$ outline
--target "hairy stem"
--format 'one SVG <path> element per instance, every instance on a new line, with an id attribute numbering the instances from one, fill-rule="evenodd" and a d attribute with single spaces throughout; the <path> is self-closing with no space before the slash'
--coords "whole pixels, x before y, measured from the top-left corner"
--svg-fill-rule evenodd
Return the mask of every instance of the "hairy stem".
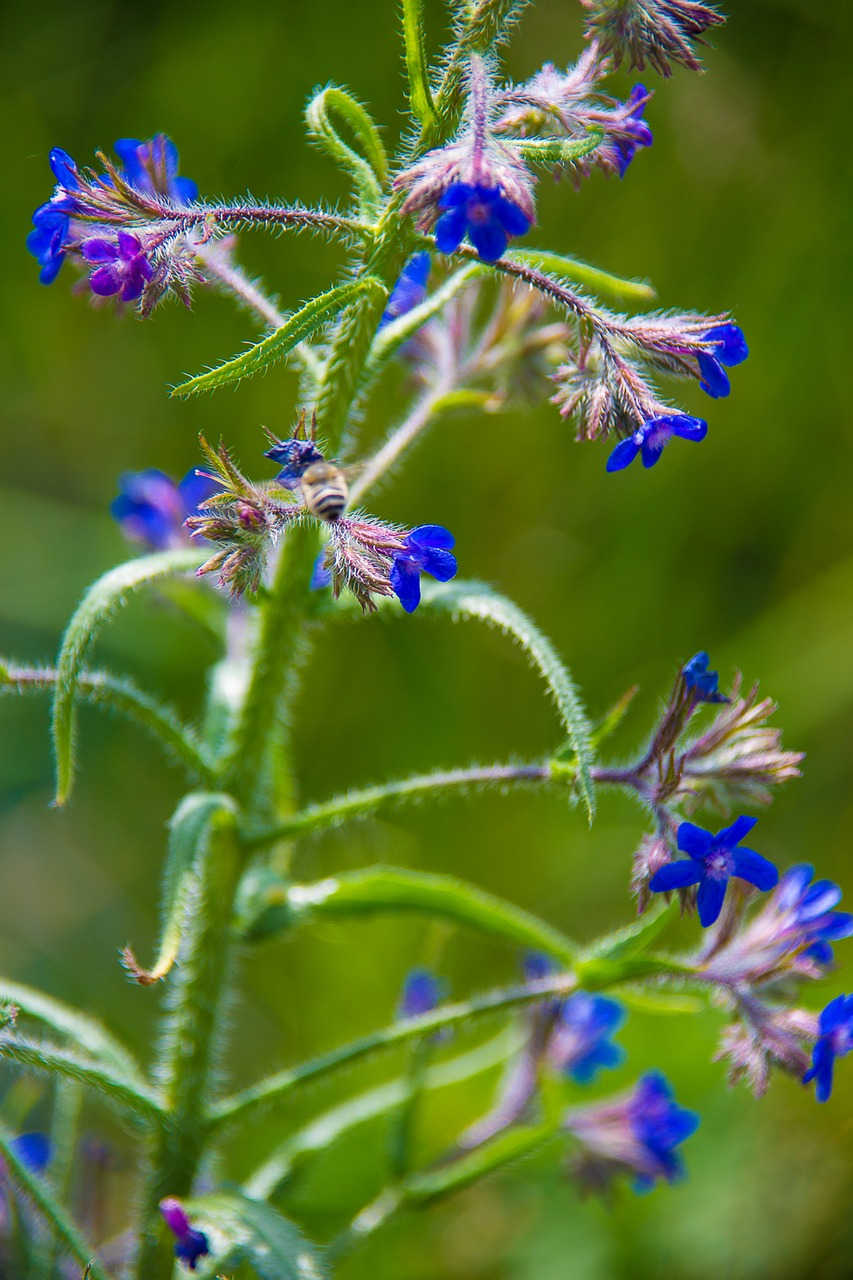
<path id="1" fill-rule="evenodd" d="M 416 403 L 407 417 L 391 434 L 366 465 L 351 488 L 350 503 L 357 504 L 371 488 L 387 474 L 430 423 L 440 409 L 441 402 L 453 386 L 451 380 L 447 379 L 430 388 Z"/>

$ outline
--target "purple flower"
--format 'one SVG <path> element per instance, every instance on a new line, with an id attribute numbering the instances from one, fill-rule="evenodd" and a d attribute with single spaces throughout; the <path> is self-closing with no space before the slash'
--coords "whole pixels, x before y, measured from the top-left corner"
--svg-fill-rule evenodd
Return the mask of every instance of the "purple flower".
<path id="1" fill-rule="evenodd" d="M 70 216 L 75 210 L 73 198 L 69 197 L 66 189 L 80 189 L 76 164 L 67 152 L 57 147 L 49 152 L 49 163 L 58 184 L 52 199 L 38 208 L 31 217 L 35 229 L 27 236 L 27 249 L 37 260 L 41 267 L 39 278 L 41 283 L 50 285 L 56 277 L 66 256 L 65 249 L 69 236 Z"/>
<path id="2" fill-rule="evenodd" d="M 467 234 L 482 261 L 493 262 L 500 258 L 506 249 L 509 237 L 524 235 L 531 228 L 531 219 L 523 210 L 504 195 L 500 186 L 487 186 L 480 183 L 473 184 L 459 181 L 451 184 L 444 192 L 438 202 L 438 207 L 445 211 L 435 225 L 436 244 L 442 253 L 449 254 L 455 251 Z"/>
<path id="3" fill-rule="evenodd" d="M 399 1009 L 400 1016 L 404 1018 L 418 1017 L 435 1009 L 442 997 L 442 983 L 427 969 L 415 969 L 410 972 L 405 981 Z"/>
<path id="4" fill-rule="evenodd" d="M 204 1232 L 193 1229 L 190 1225 L 188 1217 L 180 1201 L 173 1197 L 168 1197 L 160 1201 L 159 1207 L 168 1228 L 175 1236 L 177 1241 L 174 1248 L 175 1256 L 185 1263 L 190 1270 L 195 1270 L 199 1259 L 210 1252 L 208 1238 Z"/>
<path id="5" fill-rule="evenodd" d="M 609 1037 L 622 1025 L 625 1016 L 623 1007 L 617 1002 L 607 998 L 578 991 L 561 1003 L 559 1015 L 548 1046 L 548 1056 L 553 1064 L 577 1082 L 584 1084 L 593 1080 L 598 1070 L 617 1067 L 624 1059 L 625 1055 L 623 1048 L 610 1043 Z"/>
<path id="6" fill-rule="evenodd" d="M 119 480 L 120 493 L 110 506 L 111 513 L 127 537 L 156 549 L 164 549 L 182 541 L 182 526 L 187 517 L 197 513 L 199 505 L 221 488 L 218 482 L 205 475 L 200 475 L 192 468 L 178 485 L 162 471 L 153 468 L 138 472 L 123 473 Z"/>
<path id="7" fill-rule="evenodd" d="M 853 995 L 839 995 L 824 1008 L 819 1019 L 819 1037 L 813 1049 L 812 1067 L 802 1077 L 803 1085 L 815 1080 L 817 1102 L 826 1102 L 831 1095 L 835 1059 L 845 1056 L 853 1047 Z"/>
<path id="8" fill-rule="evenodd" d="M 406 314 L 421 303 L 426 296 L 426 286 L 431 267 L 430 255 L 425 250 L 414 254 L 408 259 L 388 298 L 387 303 L 379 324 L 380 329 L 395 319 Z"/>
<path id="9" fill-rule="evenodd" d="M 178 176 L 179 156 L 175 145 L 165 134 L 161 133 L 144 142 L 137 139 L 123 138 L 115 142 L 114 149 L 122 162 L 121 176 L 130 186 L 147 195 L 164 195 L 180 206 L 190 204 L 198 198 L 198 188 L 196 183 L 190 179 Z"/>
<path id="10" fill-rule="evenodd" d="M 617 445 L 608 458 L 606 469 L 610 473 L 624 469 L 641 453 L 644 468 L 651 468 L 657 463 L 664 447 L 673 436 L 697 442 L 703 440 L 707 432 L 707 423 L 703 420 L 679 413 L 662 415 L 649 419 L 628 438 Z"/>
<path id="11" fill-rule="evenodd" d="M 725 703 L 729 701 L 727 697 L 718 691 L 718 672 L 708 669 L 709 663 L 709 656 L 707 652 L 701 650 L 682 668 L 682 678 L 687 689 L 691 691 L 696 702 Z"/>
<path id="12" fill-rule="evenodd" d="M 744 335 L 740 327 L 733 323 L 726 323 L 714 327 L 702 335 L 703 341 L 714 342 L 714 352 L 698 351 L 697 358 L 701 375 L 700 388 L 713 398 L 727 397 L 730 391 L 730 382 L 723 366 L 732 367 L 741 363 L 747 359 L 749 352 Z"/>
<path id="13" fill-rule="evenodd" d="M 439 581 L 444 582 L 453 578 L 457 571 L 457 561 L 449 549 L 453 547 L 455 540 L 452 534 L 440 525 L 423 525 L 414 529 L 407 535 L 403 550 L 395 552 L 390 572 L 390 585 L 405 611 L 410 614 L 417 608 L 421 598 L 419 574 L 425 571 Z"/>
<path id="14" fill-rule="evenodd" d="M 701 924 L 705 928 L 717 921 L 722 907 L 728 881 L 733 875 L 747 881 L 762 891 L 770 890 L 779 882 L 777 867 L 756 852 L 740 847 L 740 842 L 755 826 L 757 819 L 741 816 L 731 825 L 715 835 L 689 822 L 680 823 L 677 835 L 678 849 L 689 854 L 689 859 L 671 863 L 657 871 L 648 885 L 651 892 L 663 892 L 698 885 L 697 906 Z"/>
<path id="15" fill-rule="evenodd" d="M 696 1131 L 700 1118 L 693 1112 L 680 1107 L 674 1101 L 671 1087 L 661 1072 L 653 1071 L 641 1077 L 632 1093 L 612 1101 L 577 1109 L 567 1116 L 566 1125 L 585 1147 L 591 1172 L 597 1181 L 613 1172 L 624 1171 L 635 1173 L 635 1189 L 642 1191 L 650 1189 L 659 1177 L 671 1182 L 683 1175 L 683 1166 L 674 1148 Z"/>
<path id="16" fill-rule="evenodd" d="M 89 286 L 97 296 L 111 296 L 120 293 L 121 300 L 126 302 L 139 299 L 145 286 L 153 277 L 153 269 L 137 236 L 125 231 L 118 231 L 116 242 L 97 237 L 84 241 L 81 246 L 82 255 L 87 262 L 99 264 L 89 277 Z"/>
<path id="17" fill-rule="evenodd" d="M 613 131 L 613 141 L 617 155 L 617 166 L 620 178 L 623 178 L 638 149 L 651 146 L 653 142 L 653 135 L 650 127 L 642 118 L 650 92 L 641 84 L 636 84 L 632 90 L 624 105 L 627 112 L 618 129 Z"/>

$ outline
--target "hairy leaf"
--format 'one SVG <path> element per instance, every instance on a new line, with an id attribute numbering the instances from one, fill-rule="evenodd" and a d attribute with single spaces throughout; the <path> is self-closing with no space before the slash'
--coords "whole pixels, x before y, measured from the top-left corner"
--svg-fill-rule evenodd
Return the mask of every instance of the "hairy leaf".
<path id="1" fill-rule="evenodd" d="M 180 549 L 159 552 L 140 557 L 115 567 L 95 582 L 88 590 L 70 621 L 62 642 L 56 669 L 56 689 L 53 708 L 53 739 L 56 756 L 57 783 L 56 802 L 59 806 L 67 801 L 73 781 L 73 741 L 75 722 L 74 709 L 84 657 L 97 634 L 108 619 L 132 593 L 159 580 L 196 569 L 203 558 L 197 550 Z"/>
<path id="2" fill-rule="evenodd" d="M 422 0 L 403 0 L 402 13 L 406 66 L 409 85 L 409 95 L 411 110 L 423 127 L 430 127 L 434 120 L 434 107 L 430 88 L 424 44 L 423 12 Z"/>
<path id="3" fill-rule="evenodd" d="M 49 1028 L 55 1033 L 68 1038 L 75 1046 L 90 1057 L 110 1066 L 137 1083 L 144 1079 L 140 1068 L 129 1051 L 96 1019 L 61 1002 L 53 997 L 25 985 L 0 978 L 0 1000 L 7 1001 L 17 1009 L 17 1016 L 24 1019 L 29 1018 Z"/>
<path id="4" fill-rule="evenodd" d="M 586 287 L 594 294 L 610 298 L 621 303 L 644 303 L 653 301 L 656 296 L 655 288 L 646 282 L 622 278 L 572 257 L 533 248 L 514 248 L 506 255 L 506 260 L 559 276 L 570 282 Z"/>
<path id="5" fill-rule="evenodd" d="M 75 1051 L 48 1044 L 26 1040 L 6 1033 L 0 1034 L 0 1057 L 31 1069 L 77 1081 L 99 1092 L 123 1111 L 137 1116 L 146 1121 L 163 1122 L 164 1114 L 160 1098 L 151 1088 L 134 1077 L 121 1075 L 118 1070 Z"/>
<path id="6" fill-rule="evenodd" d="M 549 168 L 561 164 L 568 164 L 593 152 L 604 141 L 604 133 L 600 130 L 592 130 L 583 138 L 565 138 L 555 137 L 522 139 L 514 140 L 509 144 L 527 164 L 540 164 Z"/>
<path id="7" fill-rule="evenodd" d="M 309 1243 L 295 1225 L 267 1204 L 236 1193 L 213 1193 L 185 1201 L 184 1205 L 192 1221 L 207 1232 L 212 1248 L 213 1256 L 208 1264 L 198 1270 L 201 1277 L 214 1276 L 223 1269 L 235 1267 L 246 1261 L 261 1280 L 323 1280 L 327 1273 L 314 1246 Z"/>
<path id="8" fill-rule="evenodd" d="M 285 324 L 237 356 L 212 369 L 191 378 L 175 387 L 170 394 L 184 398 L 236 383 L 245 378 L 264 371 L 283 358 L 296 346 L 365 294 L 386 297 L 386 287 L 372 277 L 367 276 L 338 285 L 310 300 L 288 318 Z"/>
<path id="9" fill-rule="evenodd" d="M 375 212 L 381 200 L 382 190 L 388 180 L 388 161 L 377 126 L 363 106 L 347 92 L 336 86 L 329 86 L 315 95 L 306 108 L 306 118 L 310 135 L 320 148 L 352 176 L 358 194 L 360 213 L 369 215 Z M 335 116 L 345 123 L 361 148 L 358 152 L 344 140 L 332 122 Z"/>

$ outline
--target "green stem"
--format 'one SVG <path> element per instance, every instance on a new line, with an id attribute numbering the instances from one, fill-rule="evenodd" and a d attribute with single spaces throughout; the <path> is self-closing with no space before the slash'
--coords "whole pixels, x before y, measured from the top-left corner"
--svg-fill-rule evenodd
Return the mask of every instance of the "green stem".
<path id="1" fill-rule="evenodd" d="M 231 928 L 233 903 L 241 869 L 234 811 L 225 804 L 211 816 L 209 828 L 199 837 L 209 841 L 196 897 L 189 905 L 184 941 L 170 989 L 170 1004 L 165 1025 L 159 1068 L 169 1123 L 155 1136 L 142 1206 L 142 1237 L 136 1272 L 138 1280 L 168 1280 L 173 1270 L 172 1243 L 167 1239 L 158 1212 L 159 1200 L 168 1195 L 189 1195 L 206 1140 L 205 1111 L 222 1024 L 222 1010 L 233 951 Z"/>
<path id="2" fill-rule="evenodd" d="M 71 1220 L 55 1201 L 46 1184 L 36 1175 L 32 1173 L 16 1153 L 10 1137 L 6 1132 L 0 1131 L 0 1154 L 13 1179 L 30 1200 L 81 1269 L 88 1267 L 88 1274 L 91 1280 L 110 1280 L 107 1273 L 94 1256 L 93 1251 L 79 1233 Z"/>
<path id="3" fill-rule="evenodd" d="M 83 1092 L 79 1083 L 61 1079 L 56 1085 L 50 1136 L 51 1159 L 49 1176 L 52 1188 L 60 1205 L 67 1202 L 71 1185 L 78 1126 L 83 1099 Z M 52 1229 L 38 1258 L 33 1280 L 51 1280 L 57 1270 L 61 1257 L 61 1241 L 56 1231 Z"/>

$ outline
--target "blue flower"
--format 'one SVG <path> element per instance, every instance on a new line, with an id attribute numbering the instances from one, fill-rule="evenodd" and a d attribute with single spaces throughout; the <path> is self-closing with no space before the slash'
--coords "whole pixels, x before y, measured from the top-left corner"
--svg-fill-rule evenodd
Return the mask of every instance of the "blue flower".
<path id="1" fill-rule="evenodd" d="M 89 278 L 89 286 L 97 296 L 109 296 L 120 294 L 121 300 L 126 302 L 138 299 L 146 285 L 153 277 L 154 272 L 138 237 L 128 232 L 119 231 L 116 242 L 97 237 L 86 240 L 81 244 L 81 253 L 85 260 L 98 265 Z"/>
<path id="2" fill-rule="evenodd" d="M 24 1165 L 30 1170 L 39 1174 L 43 1173 L 49 1164 L 51 1157 L 51 1145 L 47 1136 L 39 1131 L 20 1135 L 13 1139 L 10 1144 L 15 1153 Z"/>
<path id="3" fill-rule="evenodd" d="M 196 183 L 190 179 L 178 176 L 179 156 L 175 145 L 165 134 L 161 133 L 144 142 L 137 139 L 123 138 L 115 142 L 114 149 L 122 162 L 121 177 L 138 191 L 147 195 L 165 195 L 179 205 L 188 205 L 198 198 L 198 188 Z"/>
<path id="4" fill-rule="evenodd" d="M 549 1046 L 549 1057 L 554 1064 L 577 1082 L 584 1084 L 593 1080 L 598 1070 L 617 1067 L 625 1058 L 624 1049 L 609 1042 L 609 1038 L 622 1024 L 625 1016 L 623 1008 L 617 1001 L 579 991 L 562 1002 Z"/>
<path id="5" fill-rule="evenodd" d="M 813 1049 L 812 1067 L 802 1077 L 803 1084 L 807 1084 L 813 1079 L 816 1083 L 816 1100 L 825 1103 L 831 1095 L 835 1059 L 845 1056 L 853 1047 L 853 995 L 839 995 L 824 1008 L 819 1019 L 819 1037 Z"/>
<path id="6" fill-rule="evenodd" d="M 683 1175 L 683 1166 L 674 1148 L 694 1133 L 700 1122 L 698 1114 L 674 1104 L 672 1088 L 660 1072 L 652 1071 L 641 1077 L 629 1105 L 629 1121 L 633 1135 L 642 1149 L 635 1186 L 639 1190 L 649 1190 L 658 1176 L 671 1182 Z"/>
<path id="7" fill-rule="evenodd" d="M 303 474 L 310 465 L 324 460 L 322 452 L 318 449 L 313 439 L 304 439 L 294 436 L 278 443 L 264 452 L 264 456 L 277 463 L 283 464 L 282 469 L 276 477 L 278 483 L 291 491 L 298 488 Z"/>
<path id="8" fill-rule="evenodd" d="M 729 701 L 727 697 L 718 691 L 718 672 L 708 669 L 709 663 L 709 654 L 704 651 L 700 651 L 682 668 L 682 676 L 685 685 L 692 693 L 696 702 L 725 703 Z"/>
<path id="9" fill-rule="evenodd" d="M 664 447 L 673 436 L 694 441 L 701 441 L 707 433 L 707 424 L 704 420 L 678 413 L 657 416 L 646 421 L 629 437 L 616 446 L 609 457 L 606 466 L 608 473 L 625 469 L 641 452 L 644 467 L 650 468 L 656 464 Z"/>
<path id="10" fill-rule="evenodd" d="M 326 551 L 320 551 L 317 556 L 313 567 L 312 574 L 309 585 L 309 590 L 322 590 L 328 588 L 332 582 L 332 575 L 331 571 L 325 564 Z"/>
<path id="11" fill-rule="evenodd" d="M 395 319 L 406 314 L 420 304 L 426 296 L 426 286 L 431 267 L 430 255 L 425 250 L 414 254 L 408 259 L 388 298 L 385 309 L 379 323 L 380 329 Z"/>
<path id="12" fill-rule="evenodd" d="M 535 981 L 543 979 L 555 971 L 555 965 L 545 953 L 533 951 L 527 951 L 523 957 L 522 964 L 525 981 Z"/>
<path id="13" fill-rule="evenodd" d="M 400 1016 L 406 1018 L 416 1017 L 430 1012 L 436 1008 L 442 997 L 442 983 L 427 969 L 415 969 L 410 972 L 405 981 L 399 1009 Z"/>
<path id="14" fill-rule="evenodd" d="M 531 220 L 524 211 L 505 197 L 500 186 L 488 186 L 455 181 L 445 190 L 438 203 L 440 209 L 445 211 L 436 224 L 434 232 L 437 246 L 442 253 L 449 254 L 457 250 L 466 234 L 482 260 L 492 263 L 500 258 L 506 249 L 509 237 L 524 235 L 531 228 Z"/>
<path id="15" fill-rule="evenodd" d="M 770 890 L 779 882 L 777 867 L 756 852 L 740 847 L 740 842 L 755 826 L 757 819 L 741 816 L 731 825 L 715 835 L 689 822 L 684 822 L 678 827 L 677 840 L 679 850 L 688 853 L 689 859 L 671 863 L 658 870 L 649 882 L 651 892 L 663 892 L 698 885 L 697 906 L 702 927 L 712 925 L 719 917 L 729 879 L 733 876 L 746 880 L 762 891 Z"/>
<path id="16" fill-rule="evenodd" d="M 614 143 L 617 153 L 617 165 L 620 178 L 623 178 L 638 148 L 651 146 L 653 142 L 653 135 L 650 127 L 642 118 L 650 92 L 641 84 L 636 84 L 623 106 L 629 109 L 620 126 L 620 133 L 614 137 Z"/>
<path id="17" fill-rule="evenodd" d="M 200 504 L 220 489 L 219 483 L 206 475 L 199 475 L 193 468 L 178 485 L 162 471 L 153 468 L 138 472 L 123 473 L 119 480 L 120 493 L 111 505 L 110 512 L 128 537 L 159 550 L 181 541 L 183 523 L 188 516 L 197 513 Z"/>
<path id="18" fill-rule="evenodd" d="M 53 148 L 49 154 L 49 162 L 58 186 L 53 198 L 35 211 L 32 217 L 34 229 L 27 237 L 27 249 L 37 260 L 41 267 L 39 278 L 41 283 L 50 284 L 55 280 L 65 258 L 65 247 L 69 238 L 70 216 L 75 210 L 73 198 L 60 188 L 76 190 L 80 188 L 76 164 L 67 152 L 60 148 Z"/>
<path id="19" fill-rule="evenodd" d="M 191 1228 L 187 1214 L 181 1204 L 175 1197 L 168 1197 L 160 1201 L 159 1207 L 168 1228 L 175 1236 L 177 1241 L 174 1248 L 175 1256 L 185 1263 L 189 1269 L 194 1271 L 199 1260 L 210 1252 L 208 1238 L 204 1232 Z"/>
<path id="20" fill-rule="evenodd" d="M 810 884 L 815 871 L 810 864 L 799 864 L 790 868 L 783 874 L 772 903 L 772 909 L 777 920 L 776 931 L 780 939 L 794 945 L 808 944 L 803 954 L 823 966 L 831 964 L 834 958 L 831 942 L 853 935 L 853 914 L 833 910 L 843 896 L 840 887 L 832 881 L 820 880 Z"/>
<path id="21" fill-rule="evenodd" d="M 697 358 L 701 374 L 700 388 L 713 398 L 727 397 L 730 391 L 730 382 L 723 366 L 731 367 L 739 364 L 746 360 L 750 353 L 743 333 L 739 326 L 733 323 L 725 323 L 709 330 L 702 337 L 703 341 L 712 342 L 716 345 L 713 353 L 704 351 L 697 352 Z"/>
<path id="22" fill-rule="evenodd" d="M 453 578 L 457 571 L 457 561 L 449 549 L 453 547 L 455 539 L 447 529 L 437 525 L 423 525 L 411 530 L 405 541 L 405 549 L 395 552 L 390 572 L 390 585 L 405 611 L 410 614 L 417 608 L 421 598 L 419 573 L 426 572 L 439 581 L 444 582 Z"/>

